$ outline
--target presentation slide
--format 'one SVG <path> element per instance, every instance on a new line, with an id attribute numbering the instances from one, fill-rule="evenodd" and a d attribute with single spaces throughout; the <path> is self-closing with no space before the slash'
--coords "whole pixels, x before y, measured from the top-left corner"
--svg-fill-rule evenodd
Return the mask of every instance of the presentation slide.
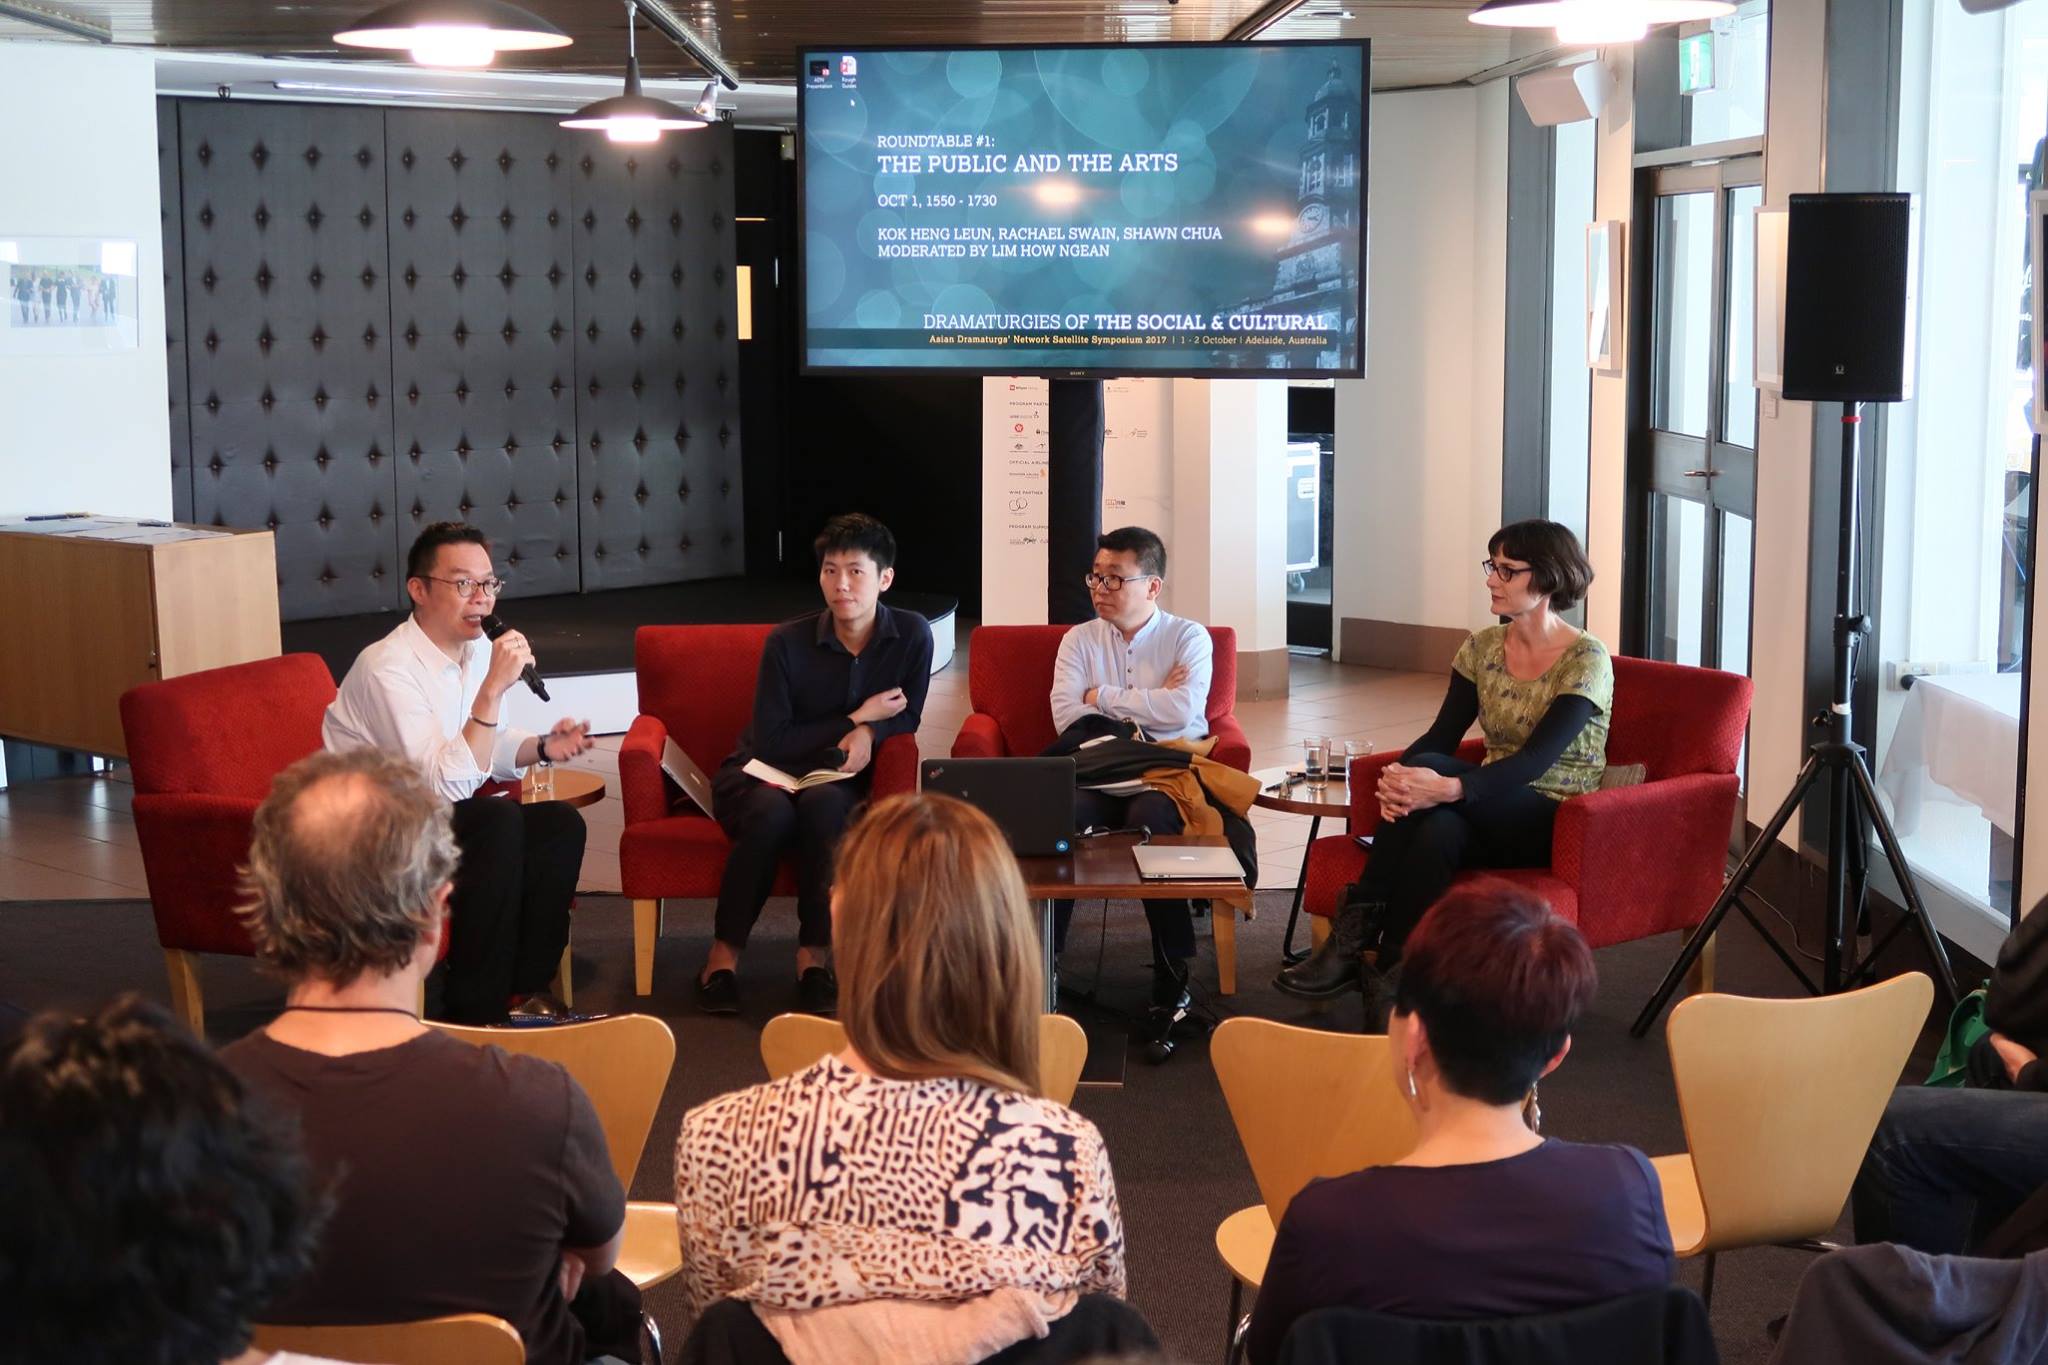
<path id="1" fill-rule="evenodd" d="M 1367 43 L 1268 43 L 947 50 L 809 49 L 799 69 L 804 363 L 808 370 L 960 369 L 992 374 L 1213 375 L 1255 370 L 1314 377 L 1362 375 L 1365 340 L 1362 234 L 1365 219 Z"/>

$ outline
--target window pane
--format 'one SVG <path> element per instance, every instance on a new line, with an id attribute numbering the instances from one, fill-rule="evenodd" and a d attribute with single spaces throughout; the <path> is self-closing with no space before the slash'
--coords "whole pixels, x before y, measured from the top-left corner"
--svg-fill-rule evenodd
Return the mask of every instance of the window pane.
<path id="1" fill-rule="evenodd" d="M 1655 213 L 1656 230 L 1657 318 L 1653 339 L 1655 376 L 1652 424 L 1667 431 L 1704 438 L 1708 431 L 1714 219 L 1714 193 L 1704 192 L 1659 197 Z"/>
<path id="2" fill-rule="evenodd" d="M 1550 337 L 1546 513 L 1585 540 L 1587 531 L 1590 436 L 1591 371 L 1587 367 L 1583 334 L 1586 285 L 1585 225 L 1593 219 L 1596 125 L 1591 119 L 1559 125 L 1555 130 Z"/>
<path id="3" fill-rule="evenodd" d="M 1769 25 L 1768 0 L 1745 0 L 1733 15 L 1711 21 L 1714 87 L 1685 97 L 1687 146 L 1762 135 L 1765 130 L 1765 96 Z"/>
<path id="4" fill-rule="evenodd" d="M 1652 630 L 1654 658 L 1696 666 L 1702 662 L 1706 515 L 1704 503 L 1656 494 L 1654 498 L 1652 536 L 1655 571 Z"/>
<path id="5" fill-rule="evenodd" d="M 1755 212 L 1763 200 L 1760 186 L 1739 186 L 1728 191 L 1729 220 L 1726 226 L 1729 257 L 1727 303 L 1727 343 L 1724 359 L 1724 396 L 1723 441 L 1753 449 L 1756 441 L 1757 397 L 1753 382 L 1755 239 Z"/>
<path id="6" fill-rule="evenodd" d="M 1720 598 L 1719 603 L 1719 666 L 1726 670 L 1747 675 L 1749 669 L 1749 642 L 1751 619 L 1751 585 L 1753 550 L 1753 525 L 1749 519 L 1733 513 L 1723 513 L 1723 531 Z"/>

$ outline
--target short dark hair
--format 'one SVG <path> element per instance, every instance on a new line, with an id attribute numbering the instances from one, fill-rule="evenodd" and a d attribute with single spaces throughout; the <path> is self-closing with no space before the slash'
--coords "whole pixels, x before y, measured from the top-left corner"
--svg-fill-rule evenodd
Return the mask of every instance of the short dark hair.
<path id="1" fill-rule="evenodd" d="M 814 551 L 821 567 L 827 553 L 854 551 L 865 553 L 872 559 L 878 569 L 888 569 L 894 566 L 897 554 L 896 540 L 888 528 L 880 520 L 863 513 L 847 513 L 831 517 L 814 540 Z"/>
<path id="2" fill-rule="evenodd" d="M 1542 519 L 1531 519 L 1514 522 L 1497 530 L 1488 542 L 1488 555 L 1505 554 L 1530 565 L 1532 587 L 1549 595 L 1554 610 L 1567 610 L 1583 599 L 1594 578 L 1594 572 L 1574 532 L 1560 523 Z"/>
<path id="3" fill-rule="evenodd" d="M 468 543 L 479 545 L 488 553 L 492 543 L 480 529 L 462 522 L 446 521 L 431 524 L 422 530 L 411 546 L 407 560 L 407 578 L 427 578 L 434 567 L 439 549 L 449 544 Z"/>
<path id="4" fill-rule="evenodd" d="M 1164 543 L 1156 533 L 1143 527 L 1129 526 L 1108 531 L 1098 537 L 1097 548 L 1115 553 L 1131 553 L 1135 555 L 1141 573 L 1165 578 L 1167 558 Z"/>
<path id="5" fill-rule="evenodd" d="M 1567 1039 L 1573 1024 L 1592 1001 L 1597 981 L 1591 952 L 1581 934 L 1530 889 L 1491 877 L 1460 885 L 1439 899 L 1405 940 L 1394 1004 L 1402 1014 L 1420 1016 L 1444 1084 L 1455 1093 L 1490 1105 L 1522 1100 Z"/>
<path id="6" fill-rule="evenodd" d="M 308 1183 L 306 1163 L 292 1128 L 252 1100 L 235 1074 L 161 1009 L 130 993 L 82 1020 L 54 1010 L 33 1017 L 0 1053 L 0 1193 L 8 1212 L 0 1221 L 0 1300 L 29 1310 L 12 1314 L 0 1361 L 77 1361 L 85 1365 L 185 1365 L 229 1359 L 248 1347 L 250 1322 L 309 1269 L 324 1210 Z"/>

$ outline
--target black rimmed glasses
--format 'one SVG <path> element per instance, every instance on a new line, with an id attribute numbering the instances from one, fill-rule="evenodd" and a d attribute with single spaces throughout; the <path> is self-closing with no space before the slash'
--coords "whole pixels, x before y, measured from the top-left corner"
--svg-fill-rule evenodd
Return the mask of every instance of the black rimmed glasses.
<path id="1" fill-rule="evenodd" d="M 1113 593 L 1121 590 L 1126 583 L 1161 578 L 1156 574 L 1143 574 L 1128 576 L 1091 572 L 1084 575 L 1084 583 L 1091 589 L 1099 588 L 1105 591 Z"/>
<path id="2" fill-rule="evenodd" d="M 1517 567 L 1503 564 L 1488 558 L 1480 562 L 1483 578 L 1498 578 L 1503 584 L 1510 583 L 1517 577 L 1529 572 L 1529 566 Z"/>
<path id="3" fill-rule="evenodd" d="M 450 579 L 429 575 L 421 575 L 431 581 L 444 583 L 453 587 L 460 597 L 469 598 L 480 594 L 495 597 L 500 594 L 506 585 L 505 580 L 497 578 L 475 579 L 464 577 Z"/>

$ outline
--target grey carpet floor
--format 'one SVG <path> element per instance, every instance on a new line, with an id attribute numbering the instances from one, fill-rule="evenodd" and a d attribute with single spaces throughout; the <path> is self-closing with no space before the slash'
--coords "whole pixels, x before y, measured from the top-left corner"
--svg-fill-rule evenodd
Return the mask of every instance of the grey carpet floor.
<path id="1" fill-rule="evenodd" d="M 1173 1357 L 1199 1363 L 1221 1358 L 1229 1281 L 1213 1250 L 1217 1223 L 1258 1196 L 1201 1041 L 1195 1041 L 1164 1066 L 1148 1066 L 1134 1049 L 1122 1089 L 1082 1089 L 1075 1106 L 1100 1126 L 1111 1154 L 1126 1225 L 1132 1302 L 1152 1321 Z M 762 1022 L 793 1005 L 794 915 L 790 901 L 770 902 L 743 967 L 745 1010 L 736 1018 L 701 1017 L 690 1005 L 689 982 L 709 943 L 708 906 L 671 904 L 657 962 L 655 993 L 644 1002 L 631 993 L 630 907 L 615 897 L 583 896 L 574 926 L 578 1008 L 653 1011 L 673 1024 L 679 1057 L 632 1193 L 639 1198 L 672 1198 L 672 1144 L 684 1110 L 710 1097 L 763 1079 L 757 1048 Z M 1600 951 L 1601 995 L 1577 1032 L 1571 1057 L 1543 1087 L 1546 1132 L 1569 1139 L 1623 1141 L 1654 1155 L 1682 1150 L 1683 1133 L 1660 1029 L 1640 1043 L 1627 1037 L 1627 1026 L 1677 950 L 1675 935 Z M 167 1000 L 165 977 L 146 903 L 133 901 L 0 904 L 0 1000 L 31 1009 L 57 1005 L 78 1007 L 127 988 Z M 1713 1323 L 1725 1362 L 1761 1362 L 1769 1356 L 1763 1325 L 1786 1311 L 1808 1254 L 1760 1248 L 1724 1256 L 1718 1268 Z M 1363 1012 L 1355 999 L 1318 1012 L 1271 989 L 1288 895 L 1278 891 L 1259 894 L 1260 918 L 1239 930 L 1240 993 L 1205 999 L 1220 1013 L 1244 1013 L 1321 1028 L 1357 1029 Z M 210 957 L 203 965 L 210 1036 L 222 1043 L 261 1025 L 281 1003 L 282 991 L 246 960 Z M 1111 905 L 1102 955 L 1104 1004 L 1137 1010 L 1144 999 L 1148 958 L 1143 919 L 1134 903 Z M 1796 986 L 1747 925 L 1731 918 L 1720 949 L 1720 988 L 1748 994 L 1793 995 Z M 1099 903 L 1078 909 L 1064 969 L 1070 987 L 1094 973 Z M 671 1285 L 651 1292 L 648 1303 L 668 1332 L 671 1359 L 682 1328 L 679 1297 Z M 1930 1029 L 1906 1074 L 1923 1077 L 1934 1046 Z M 1701 1267 L 1687 1262 L 1681 1278 L 1698 1288 Z M 1205 934 L 1203 981 L 1215 981 Z"/>

